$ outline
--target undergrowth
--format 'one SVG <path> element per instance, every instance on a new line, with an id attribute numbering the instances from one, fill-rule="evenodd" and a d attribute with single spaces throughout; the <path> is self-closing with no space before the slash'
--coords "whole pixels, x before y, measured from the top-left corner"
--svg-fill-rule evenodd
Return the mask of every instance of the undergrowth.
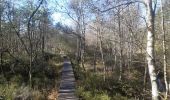
<path id="1" fill-rule="evenodd" d="M 88 71 L 83 71 L 83 69 L 79 66 L 74 61 L 72 62 L 75 75 L 75 76 L 77 80 L 77 84 L 76 93 L 78 97 L 82 100 L 130 100 L 143 99 L 144 95 L 145 95 L 149 96 L 147 94 L 143 92 L 142 88 L 141 81 L 138 81 L 134 79 L 133 80 L 119 81 L 110 76 L 106 77 L 106 80 L 104 80 L 103 76 L 94 72 Z M 134 74 L 135 76 L 135 73 Z"/>
<path id="2" fill-rule="evenodd" d="M 7 54 L 5 58 L 4 56 L 3 63 L 2 67 L 3 69 L 3 74 L 1 71 L 0 76 L 0 100 L 47 100 L 49 93 L 52 89 L 57 89 L 59 85 L 60 69 L 61 71 L 62 63 L 62 59 L 59 55 L 55 55 L 47 53 L 46 52 L 45 56 L 45 60 L 41 60 L 44 59 L 44 58 L 41 57 L 37 58 L 36 59 L 33 63 L 32 72 L 32 88 L 29 88 L 29 81 L 28 83 L 29 78 L 28 76 L 29 66 L 28 59 L 22 58 L 18 58 L 18 60 L 10 58 L 9 58 Z"/>

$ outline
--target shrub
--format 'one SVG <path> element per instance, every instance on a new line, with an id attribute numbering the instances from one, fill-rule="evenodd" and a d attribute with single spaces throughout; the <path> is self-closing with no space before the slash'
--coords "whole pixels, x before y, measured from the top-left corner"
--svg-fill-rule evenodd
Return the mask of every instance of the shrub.
<path id="1" fill-rule="evenodd" d="M 18 87 L 17 84 L 9 84 L 11 85 L 7 84 L 0 84 L 0 91 L 1 89 L 0 93 L 0 97 L 4 99 L 5 100 L 13 100 L 14 96 L 13 94 L 17 89 L 16 88 Z"/>
<path id="2" fill-rule="evenodd" d="M 31 92 L 29 88 L 30 87 L 20 86 L 22 87 L 18 88 L 16 92 L 14 92 L 14 98 L 12 99 L 17 100 L 27 100 L 31 99 Z"/>
<path id="3" fill-rule="evenodd" d="M 86 90 L 82 87 L 78 87 L 76 93 L 81 99 L 86 100 L 111 100 L 111 98 L 107 95 L 108 94 L 104 92 L 100 93 L 99 92 L 93 93 L 92 91 L 88 91 Z"/>
<path id="4" fill-rule="evenodd" d="M 117 94 L 113 96 L 112 99 L 115 100 L 130 100 L 128 98 L 119 94 Z M 132 100 L 133 100 L 133 99 L 132 98 Z"/>

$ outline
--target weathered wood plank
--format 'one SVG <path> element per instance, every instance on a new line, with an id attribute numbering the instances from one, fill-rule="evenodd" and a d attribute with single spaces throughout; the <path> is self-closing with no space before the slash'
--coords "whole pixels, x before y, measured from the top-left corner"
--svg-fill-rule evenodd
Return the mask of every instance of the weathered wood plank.
<path id="1" fill-rule="evenodd" d="M 62 71 L 62 75 L 60 85 L 59 94 L 58 99 L 61 100 L 80 100 L 76 97 L 75 92 L 75 79 L 72 67 L 70 62 L 68 61 L 64 61 L 64 63 Z"/>

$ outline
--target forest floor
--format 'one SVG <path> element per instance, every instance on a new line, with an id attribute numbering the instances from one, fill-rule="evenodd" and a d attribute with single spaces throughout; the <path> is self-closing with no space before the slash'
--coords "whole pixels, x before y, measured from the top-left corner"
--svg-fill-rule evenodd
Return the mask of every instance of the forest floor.
<path id="1" fill-rule="evenodd" d="M 57 89 L 53 89 L 49 92 L 51 93 L 48 93 L 48 100 L 59 100 L 55 97 L 58 97 L 58 93 Z"/>
<path id="2" fill-rule="evenodd" d="M 77 64 L 76 60 L 71 59 L 71 63 L 65 62 L 64 66 L 63 64 L 64 59 L 59 55 L 50 54 L 46 54 L 46 60 L 42 62 L 42 58 L 37 58 L 35 62 L 33 62 L 32 80 L 33 82 L 32 89 L 29 88 L 28 74 L 29 68 L 29 64 L 27 59 L 22 58 L 18 58 L 17 64 L 15 60 L 8 55 L 4 55 L 2 67 L 5 74 L 2 76 L 0 73 L 0 91 L 0 98 L 3 98 L 3 100 L 13 100 L 17 98 L 25 98 L 35 100 L 57 100 L 60 93 L 60 83 L 64 74 L 69 74 L 67 73 L 62 73 L 63 68 L 73 67 L 72 72 L 74 73 L 76 80 L 76 85 L 74 90 L 77 97 L 81 98 L 84 100 L 121 100 L 127 100 L 136 98 L 141 99 L 150 100 L 151 94 L 149 89 L 150 85 L 148 78 L 146 85 L 148 90 L 143 90 L 143 76 L 144 71 L 138 68 L 142 68 L 142 66 L 132 69 L 133 71 L 130 72 L 126 71 L 122 74 L 123 78 L 123 81 L 118 81 L 119 75 L 118 70 L 119 70 L 117 66 L 112 72 L 112 67 L 108 65 L 107 67 L 105 79 L 104 78 L 103 67 L 101 63 L 97 63 L 96 68 L 98 69 L 94 73 L 94 67 L 92 63 L 86 62 L 85 67 L 86 71 L 85 72 L 81 66 Z M 67 83 L 71 83 L 68 80 Z M 123 69 L 126 70 L 128 69 Z"/>
<path id="3" fill-rule="evenodd" d="M 34 65 L 32 71 L 32 89 L 29 88 L 29 76 L 28 78 L 29 65 L 28 60 L 23 58 L 17 58 L 19 59 L 17 63 L 16 64 L 15 59 L 10 58 L 10 56 L 6 55 L 3 56 L 7 57 L 3 59 L 4 62 L 2 66 L 3 70 L 6 73 L 3 75 L 0 74 L 0 90 L 4 90 L 2 91 L 0 91 L 0 97 L 4 99 L 5 100 L 13 100 L 18 98 L 26 100 L 26 99 L 41 100 L 57 100 L 56 98 L 58 95 L 58 91 L 59 87 L 61 70 L 63 66 L 63 60 L 61 56 L 60 58 L 60 55 L 49 54 L 45 54 L 48 56 L 46 60 L 44 61 L 43 62 L 42 58 L 36 58 L 38 59 L 34 62 L 33 63 Z M 10 66 L 15 65 L 12 67 Z"/>

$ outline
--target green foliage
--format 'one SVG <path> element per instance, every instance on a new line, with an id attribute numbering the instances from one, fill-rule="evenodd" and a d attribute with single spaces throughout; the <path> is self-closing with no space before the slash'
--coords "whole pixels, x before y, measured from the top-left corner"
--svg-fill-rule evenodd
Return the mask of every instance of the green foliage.
<path id="1" fill-rule="evenodd" d="M 102 76 L 101 75 L 93 74 L 89 72 L 87 72 L 85 80 L 82 81 L 83 84 L 87 84 L 84 86 L 86 90 L 89 90 L 95 92 L 95 91 L 99 91 L 104 89 L 106 84 L 105 83 Z"/>
<path id="2" fill-rule="evenodd" d="M 90 91 L 86 91 L 83 87 L 78 87 L 77 91 L 76 92 L 77 95 L 84 100 L 111 100 L 111 98 L 107 95 L 109 94 L 102 92 L 104 93 L 95 93 L 95 94 Z"/>
<path id="3" fill-rule="evenodd" d="M 0 88 L 0 90 L 3 90 L 1 91 L 0 92 L 0 97 L 4 99 L 2 100 L 12 100 L 16 99 L 19 100 L 17 99 L 22 100 L 20 99 L 25 100 L 32 100 L 30 99 L 37 100 L 46 100 L 44 95 L 43 94 L 43 93 L 38 90 L 30 90 L 29 87 L 25 86 L 20 86 L 20 87 L 16 84 L 8 84 L 4 85 L 6 84 L 2 85 L 1 83 Z"/>
<path id="4" fill-rule="evenodd" d="M 78 65 L 76 61 L 72 60 L 74 61 L 71 61 L 72 65 L 73 65 L 73 69 L 74 75 L 77 81 L 78 80 L 84 80 L 85 76 L 86 73 L 82 70 L 84 69 L 82 68 Z"/>
<path id="5" fill-rule="evenodd" d="M 32 90 L 32 99 L 35 100 L 47 100 L 47 93 L 43 93 L 42 91 L 36 90 Z"/>
<path id="6" fill-rule="evenodd" d="M 88 71 L 84 72 L 78 65 L 74 64 L 74 72 L 77 78 L 76 77 L 78 85 L 76 93 L 78 96 L 84 100 L 128 100 L 135 97 L 138 98 L 142 98 L 142 97 L 144 94 L 143 89 L 141 84 L 143 84 L 142 81 L 138 81 L 138 78 L 141 77 L 142 74 L 140 74 L 139 75 L 138 70 L 136 70 L 130 74 L 132 74 L 132 76 L 128 76 L 124 78 L 126 79 L 130 78 L 130 80 L 122 81 L 118 81 L 114 79 L 111 77 L 107 76 L 106 80 L 104 81 L 103 75 Z"/>
<path id="7" fill-rule="evenodd" d="M 84 72 L 86 73 L 82 73 L 86 75 L 85 76 L 84 75 L 83 80 L 78 80 L 78 86 L 76 92 L 77 95 L 84 100 L 128 100 L 128 96 L 130 97 L 131 94 L 130 93 L 134 90 L 130 91 L 132 89 L 129 84 L 124 84 L 120 82 L 112 81 L 107 81 L 110 80 L 112 79 L 109 79 L 106 81 L 104 81 L 103 76 L 93 73 L 89 72 Z M 127 98 L 126 96 L 127 94 Z M 119 98 L 121 99 L 118 99 Z"/>
<path id="8" fill-rule="evenodd" d="M 112 99 L 113 100 L 130 100 L 128 98 L 119 94 L 117 94 L 113 96 Z"/>
<path id="9" fill-rule="evenodd" d="M 4 75 L 0 75 L 0 91 L 0 98 L 2 98 L 6 100 L 20 99 L 25 100 L 31 100 L 29 99 L 38 100 L 45 100 L 47 99 L 49 90 L 53 89 L 56 87 L 57 87 L 56 81 L 58 81 L 60 76 L 60 71 L 62 66 L 61 62 L 62 58 L 61 59 L 60 55 L 55 55 L 47 53 L 46 52 L 45 57 L 49 59 L 43 60 L 42 61 L 43 57 L 40 55 L 33 61 L 32 72 L 32 77 L 33 87 L 31 90 L 28 85 L 28 81 L 29 77 L 28 78 L 29 64 L 29 60 L 21 57 L 16 60 L 16 59 L 8 57 L 4 57 L 4 59 L 2 60 L 7 61 L 3 63 L 3 67 Z"/>
<path id="10" fill-rule="evenodd" d="M 1 89 L 0 93 L 0 97 L 1 97 L 5 100 L 12 100 L 14 97 L 13 93 L 18 89 L 15 89 L 19 86 L 16 84 L 0 84 L 0 91 Z"/>
<path id="11" fill-rule="evenodd" d="M 22 86 L 18 88 L 14 93 L 14 99 L 25 99 L 23 100 L 31 99 L 31 90 L 28 88 L 30 87 Z"/>
<path id="12" fill-rule="evenodd" d="M 0 84 L 2 84 L 6 82 L 6 78 L 2 75 L 0 75 Z"/>
<path id="13" fill-rule="evenodd" d="M 21 85 L 23 81 L 24 81 L 22 76 L 19 74 L 17 75 L 13 75 L 15 76 L 11 77 L 10 82 L 13 83 L 18 83 L 16 84 Z"/>
<path id="14" fill-rule="evenodd" d="M 14 97 L 14 99 L 31 100 L 46 100 L 46 98 L 44 94 L 38 90 L 30 90 L 30 88 L 26 86 L 22 86 L 18 88 L 16 92 L 15 90 Z"/>

